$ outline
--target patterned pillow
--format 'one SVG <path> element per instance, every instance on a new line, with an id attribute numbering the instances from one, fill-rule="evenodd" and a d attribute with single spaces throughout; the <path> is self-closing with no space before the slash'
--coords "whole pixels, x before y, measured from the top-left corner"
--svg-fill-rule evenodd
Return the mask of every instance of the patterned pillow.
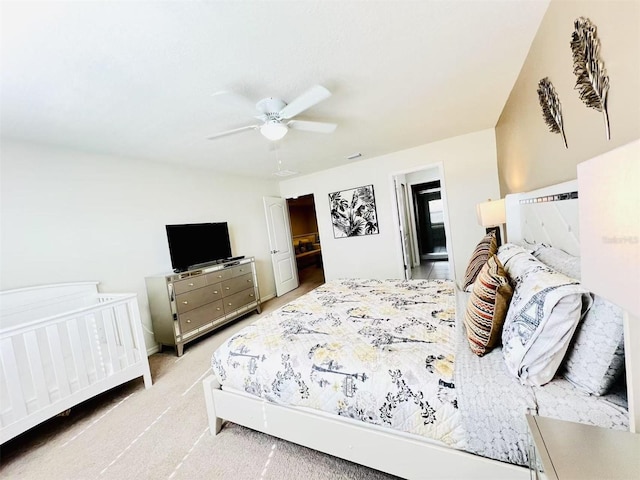
<path id="1" fill-rule="evenodd" d="M 532 253 L 538 260 L 555 270 L 569 277 L 574 278 L 579 280 L 581 278 L 580 263 L 580 258 L 567 253 L 560 249 L 544 245 L 539 245 Z"/>
<path id="2" fill-rule="evenodd" d="M 562 375 L 579 389 L 598 396 L 605 394 L 623 373 L 625 368 L 624 355 L 623 313 L 621 308 L 594 294 L 593 305 L 578 328 L 565 360 Z"/>
<path id="3" fill-rule="evenodd" d="M 497 241 L 495 235 L 495 231 L 492 230 L 491 232 L 487 233 L 477 245 L 469 261 L 465 274 L 463 286 L 463 291 L 471 291 L 471 288 L 478 274 L 490 256 L 497 253 Z"/>
<path id="4" fill-rule="evenodd" d="M 467 336 L 471 349 L 477 356 L 482 356 L 492 350 L 500 341 L 501 332 L 513 291 L 505 272 L 497 257 L 493 254 L 482 268 L 473 285 L 473 289 L 466 308 L 465 321 Z"/>
<path id="5" fill-rule="evenodd" d="M 502 335 L 503 353 L 508 370 L 519 378 L 522 384 L 540 386 L 550 381 L 559 367 L 566 352 L 576 327 L 584 313 L 591 305 L 591 297 L 584 287 L 574 280 L 553 270 L 540 262 L 527 252 L 523 250 L 519 252 L 508 252 L 510 256 L 503 253 L 502 257 L 509 257 L 504 263 L 505 270 L 515 285 L 514 293 L 505 322 Z"/>
<path id="6" fill-rule="evenodd" d="M 624 372 L 624 349 L 623 316 L 622 309 L 611 303 L 601 297 L 593 295 L 593 304 L 580 324 L 577 329 L 564 361 L 562 375 L 579 389 L 598 396 L 606 393 L 614 383 Z M 556 248 L 546 246 L 542 246 L 534 251 L 533 255 L 548 266 L 572 278 L 580 279 L 580 259 Z"/>

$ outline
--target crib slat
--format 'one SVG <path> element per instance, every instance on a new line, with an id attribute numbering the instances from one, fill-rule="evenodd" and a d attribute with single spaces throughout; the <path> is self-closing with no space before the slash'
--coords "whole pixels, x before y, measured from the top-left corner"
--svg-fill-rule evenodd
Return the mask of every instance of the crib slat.
<path id="1" fill-rule="evenodd" d="M 57 324 L 46 326 L 46 332 L 53 363 L 54 371 L 56 378 L 56 385 L 62 398 L 71 394 L 70 390 L 69 379 L 66 371 L 60 338 Z"/>
<path id="2" fill-rule="evenodd" d="M 116 321 L 125 350 L 127 362 L 127 366 L 135 365 L 136 360 L 134 357 L 134 346 L 132 337 L 131 326 L 132 318 L 126 305 L 118 305 L 115 310 L 116 316 Z"/>
<path id="3" fill-rule="evenodd" d="M 72 354 L 74 367 L 76 371 L 78 381 L 81 388 L 87 387 L 89 383 L 85 361 L 77 323 L 77 318 L 73 318 L 66 322 L 68 331 Z"/>
<path id="4" fill-rule="evenodd" d="M 142 332 L 142 325 L 139 313 L 138 305 L 136 299 L 132 299 L 134 300 L 128 301 L 126 305 L 132 328 L 133 336 L 134 347 L 137 349 L 141 356 L 146 354 L 146 345 L 144 340 L 144 336 Z"/>
<path id="5" fill-rule="evenodd" d="M 102 380 L 105 376 L 104 360 L 103 356 L 96 324 L 97 320 L 95 314 L 83 316 L 83 326 L 86 330 L 89 341 L 88 344 L 91 352 L 91 356 L 96 375 L 96 380 Z"/>
<path id="6" fill-rule="evenodd" d="M 10 338 L 5 338 L 0 341 L 0 353 L 2 361 L 2 368 L 6 377 L 6 381 L 9 387 L 8 392 L 9 393 L 12 410 L 15 420 L 25 417 L 27 415 L 26 404 L 21 385 L 12 339 Z"/>
<path id="7" fill-rule="evenodd" d="M 108 350 L 109 351 L 110 363 L 114 373 L 121 370 L 120 362 L 118 357 L 117 346 L 115 338 L 114 324 L 115 320 L 112 310 L 109 308 L 102 310 L 102 312 L 104 323 L 104 327 Z"/>
<path id="8" fill-rule="evenodd" d="M 40 349 L 38 344 L 36 331 L 29 331 L 24 334 L 25 347 L 32 377 L 39 408 L 46 406 L 50 403 L 50 398 L 46 386 L 45 376 L 43 366 L 42 358 L 40 353 Z"/>

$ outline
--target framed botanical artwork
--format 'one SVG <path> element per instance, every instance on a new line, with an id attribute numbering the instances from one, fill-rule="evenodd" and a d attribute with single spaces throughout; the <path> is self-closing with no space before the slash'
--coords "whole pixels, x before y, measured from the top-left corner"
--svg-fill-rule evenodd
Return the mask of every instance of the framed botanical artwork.
<path id="1" fill-rule="evenodd" d="M 377 234 L 379 233 L 373 185 L 369 185 L 347 190 L 331 193 L 329 195 L 331 218 L 333 226 L 334 238 L 341 238 Z"/>

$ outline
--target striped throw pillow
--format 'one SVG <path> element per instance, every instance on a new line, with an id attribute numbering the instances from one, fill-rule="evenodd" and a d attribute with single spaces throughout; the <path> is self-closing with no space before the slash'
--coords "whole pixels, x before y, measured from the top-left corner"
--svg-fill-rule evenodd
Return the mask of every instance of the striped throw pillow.
<path id="1" fill-rule="evenodd" d="M 503 267 L 499 261 L 497 255 L 492 255 L 485 264 L 478 275 L 468 302 L 465 317 L 467 336 L 471 349 L 476 355 L 481 356 L 487 353 L 500 343 L 502 329 L 506 316 L 513 291 Z"/>
<path id="2" fill-rule="evenodd" d="M 491 232 L 487 233 L 477 245 L 469 261 L 465 274 L 463 286 L 463 290 L 469 292 L 478 274 L 491 255 L 495 255 L 498 249 L 495 231 L 492 230 Z"/>

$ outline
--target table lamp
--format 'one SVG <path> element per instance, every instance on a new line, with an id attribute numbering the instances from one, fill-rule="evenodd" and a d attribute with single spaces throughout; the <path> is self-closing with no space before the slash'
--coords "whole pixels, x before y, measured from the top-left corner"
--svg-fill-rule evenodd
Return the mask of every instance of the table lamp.
<path id="1" fill-rule="evenodd" d="M 496 231 L 497 246 L 501 246 L 501 236 L 500 231 L 501 225 L 505 223 L 506 219 L 505 203 L 504 199 L 494 201 L 489 200 L 489 201 L 481 203 L 476 206 L 478 222 L 480 225 L 486 228 L 486 233 L 489 233 L 492 229 Z"/>

